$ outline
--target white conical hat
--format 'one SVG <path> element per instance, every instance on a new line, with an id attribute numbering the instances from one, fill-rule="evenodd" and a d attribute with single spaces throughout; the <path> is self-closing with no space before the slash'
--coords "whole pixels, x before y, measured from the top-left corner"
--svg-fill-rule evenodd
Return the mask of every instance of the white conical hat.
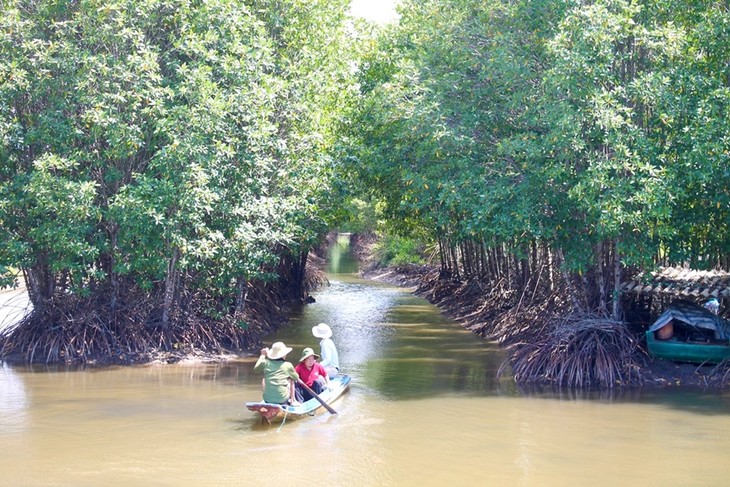
<path id="1" fill-rule="evenodd" d="M 312 332 L 315 337 L 322 338 L 328 338 L 332 336 L 332 330 L 327 324 L 323 323 L 319 323 L 319 324 L 312 328 Z"/>

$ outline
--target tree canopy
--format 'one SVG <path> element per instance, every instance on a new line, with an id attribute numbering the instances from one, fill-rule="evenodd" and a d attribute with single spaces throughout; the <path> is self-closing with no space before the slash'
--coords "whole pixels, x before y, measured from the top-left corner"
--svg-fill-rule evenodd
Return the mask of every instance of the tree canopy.
<path id="1" fill-rule="evenodd" d="M 0 8 L 0 240 L 0 270 L 6 285 L 16 278 L 15 268 L 23 271 L 35 309 L 41 313 L 61 294 L 109 293 L 112 315 L 119 300 L 129 299 L 131 290 L 158 301 L 163 325 L 194 296 L 205 296 L 219 313 L 242 308 L 247 284 L 278 279 L 277 265 L 285 254 L 296 260 L 320 239 L 334 216 L 331 159 L 341 115 L 338 107 L 346 105 L 354 92 L 348 55 L 345 1 L 258 0 L 250 1 L 128 0 L 64 2 L 42 1 L 7 1 Z"/>
<path id="2" fill-rule="evenodd" d="M 63 308 L 66 296 L 101 299 L 113 324 L 122 303 L 146 302 L 151 308 L 145 320 L 163 327 L 185 320 L 192 309 L 214 319 L 241 315 L 249 289 L 287 277 L 300 281 L 309 250 L 351 212 L 386 221 L 392 233 L 436 244 L 444 277 L 487 279 L 514 292 L 550 269 L 550 283 L 559 272 L 571 286 L 576 306 L 617 312 L 617 289 L 627 271 L 677 262 L 701 268 L 729 267 L 730 158 L 730 24 L 727 5 L 711 1 L 604 0 L 588 3 L 565 0 L 402 0 L 399 23 L 381 27 L 349 20 L 347 0 L 83 0 L 72 2 L 6 0 L 0 7 L 0 285 L 11 285 L 22 272 L 38 316 Z M 375 214 L 353 198 L 374 201 Z"/>
<path id="3" fill-rule="evenodd" d="M 583 282 L 586 308 L 606 308 L 626 271 L 661 264 L 690 264 L 701 269 L 728 265 L 728 155 L 727 66 L 722 63 L 728 47 L 728 7 L 712 2 L 694 2 L 689 6 L 660 1 L 603 0 L 589 4 L 560 0 L 498 2 L 428 0 L 402 2 L 400 24 L 383 30 L 365 54 L 359 72 L 362 100 L 353 114 L 359 129 L 352 169 L 360 176 L 364 190 L 387 204 L 386 214 L 419 229 L 441 244 L 441 262 L 448 274 L 500 276 L 506 268 L 539 269 L 536 249 L 546 249 L 560 266 Z"/>

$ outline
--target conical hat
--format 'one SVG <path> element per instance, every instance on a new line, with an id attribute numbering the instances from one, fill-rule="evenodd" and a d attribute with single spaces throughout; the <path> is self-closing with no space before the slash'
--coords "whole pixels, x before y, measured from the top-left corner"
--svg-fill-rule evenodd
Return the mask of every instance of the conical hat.
<path id="1" fill-rule="evenodd" d="M 269 350 L 268 349 L 267 356 L 268 358 L 273 360 L 278 359 L 285 357 L 288 353 L 292 351 L 292 348 L 288 347 L 282 342 L 275 342 Z"/>
<path id="2" fill-rule="evenodd" d="M 330 338 L 332 335 L 332 330 L 327 324 L 323 323 L 319 323 L 318 325 L 312 328 L 312 332 L 315 337 L 322 338 Z"/>

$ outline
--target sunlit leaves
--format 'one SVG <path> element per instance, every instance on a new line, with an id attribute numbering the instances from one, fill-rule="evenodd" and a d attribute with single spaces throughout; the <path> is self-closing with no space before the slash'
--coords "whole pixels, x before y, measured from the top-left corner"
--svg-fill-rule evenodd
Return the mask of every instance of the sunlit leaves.
<path id="1" fill-rule="evenodd" d="M 188 289 L 204 288 L 208 296 L 231 294 L 233 282 L 273 279 L 276 260 L 287 248 L 295 253 L 316 243 L 332 214 L 331 153 L 341 116 L 337 113 L 347 101 L 353 85 L 344 41 L 346 2 L 257 1 L 253 2 L 158 0 L 59 2 L 42 0 L 31 5 L 13 1 L 0 6 L 0 153 L 7 162 L 0 170 L 3 251 L 0 263 L 33 267 L 32 256 L 42 254 L 52 257 L 31 272 L 46 272 L 48 280 L 60 279 L 73 259 L 82 284 L 90 285 L 92 279 L 130 279 L 153 291 L 166 281 Z M 29 234 L 26 228 L 32 222 L 45 239 Z M 65 221 L 62 225 L 43 220 L 43 215 Z"/>
<path id="2" fill-rule="evenodd" d="M 385 201 L 388 217 L 409 223 L 398 228 L 426 230 L 456 242 L 465 239 L 519 247 L 520 242 L 542 241 L 559 250 L 569 268 L 583 274 L 597 264 L 597 248 L 610 241 L 623 265 L 652 266 L 660 254 L 664 263 L 691 260 L 694 265 L 714 265 L 728 251 L 728 132 L 728 9 L 715 4 L 613 0 L 584 3 L 549 1 L 508 3 L 434 0 L 402 3 L 401 25 L 385 30 L 368 52 L 362 73 L 363 101 L 357 113 L 363 139 L 359 157 L 352 166 L 368 191 Z M 392 55 L 377 59 L 386 47 Z"/>
<path id="3" fill-rule="evenodd" d="M 24 268 L 34 267 L 40 261 L 46 262 L 54 272 L 72 271 L 71 276 L 78 280 L 72 284 L 80 285 L 82 279 L 94 273 L 93 263 L 99 252 L 88 239 L 89 233 L 99 218 L 99 212 L 92 204 L 96 191 L 94 183 L 89 181 L 78 182 L 71 179 L 75 164 L 71 161 L 54 156 L 45 156 L 35 161 L 33 171 L 28 176 L 0 184 L 0 219 L 3 229 L 0 234 L 5 244 L 0 255 L 0 260 Z"/>

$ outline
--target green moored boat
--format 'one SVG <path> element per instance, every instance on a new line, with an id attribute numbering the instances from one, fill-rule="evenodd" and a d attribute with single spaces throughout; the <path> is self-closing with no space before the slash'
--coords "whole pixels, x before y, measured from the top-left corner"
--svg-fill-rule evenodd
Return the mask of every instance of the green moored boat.
<path id="1" fill-rule="evenodd" d="M 712 364 L 719 363 L 730 358 L 730 322 L 716 315 L 699 305 L 684 301 L 677 301 L 668 307 L 646 332 L 647 349 L 650 355 L 657 358 L 675 361 L 702 364 Z"/>
<path id="2" fill-rule="evenodd" d="M 657 339 L 653 331 L 646 331 L 647 348 L 652 357 L 680 362 L 696 363 L 700 364 L 705 363 L 710 364 L 719 363 L 730 358 L 730 345 L 727 341 L 716 343 L 682 341 L 675 337 L 664 340 Z"/>

